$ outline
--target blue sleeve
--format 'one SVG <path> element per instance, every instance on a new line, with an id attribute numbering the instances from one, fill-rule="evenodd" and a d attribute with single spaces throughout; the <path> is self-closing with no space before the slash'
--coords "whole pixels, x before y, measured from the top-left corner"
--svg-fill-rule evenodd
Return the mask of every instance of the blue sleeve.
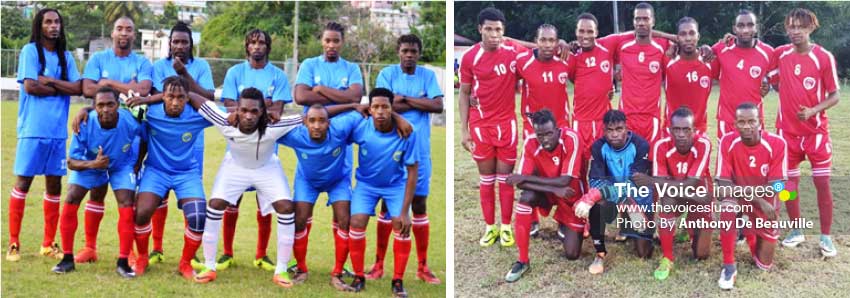
<path id="1" fill-rule="evenodd" d="M 67 67 L 66 71 L 68 80 L 68 82 L 75 82 L 80 80 L 81 79 L 80 74 L 77 68 L 75 59 L 74 58 L 70 51 L 66 51 L 65 56 L 66 54 Z"/>
<path id="2" fill-rule="evenodd" d="M 315 86 L 313 82 L 313 72 L 314 65 L 313 67 L 312 59 L 306 59 L 301 65 L 297 73 L 295 84 L 303 84 L 311 88 Z"/>
<path id="3" fill-rule="evenodd" d="M 92 80 L 96 82 L 101 78 L 101 70 L 100 63 L 101 57 L 100 53 L 94 53 L 88 61 L 85 67 L 83 74 L 83 79 L 88 79 Z"/>
<path id="4" fill-rule="evenodd" d="M 334 130 L 339 132 L 343 139 L 348 139 L 352 133 L 359 125 L 364 118 L 359 112 L 354 111 L 350 111 L 331 118 L 331 126 L 333 126 Z"/>
<path id="5" fill-rule="evenodd" d="M 416 144 L 417 140 L 415 133 L 411 133 L 405 141 L 406 145 L 405 152 L 404 164 L 408 166 L 415 164 L 419 161 L 419 157 L 418 152 Z"/>
<path id="6" fill-rule="evenodd" d="M 648 142 L 641 138 L 632 137 L 633 143 L 636 147 L 635 155 L 634 160 L 631 166 L 629 176 L 634 173 L 639 173 L 650 174 L 651 170 L 651 163 L 648 157 L 649 155 L 649 146 Z"/>
<path id="7" fill-rule="evenodd" d="M 75 160 L 86 160 L 85 156 L 87 151 L 86 146 L 86 139 L 85 137 L 87 133 L 87 129 L 82 128 L 80 133 L 73 135 L 70 146 L 68 157 Z"/>
<path id="8" fill-rule="evenodd" d="M 19 83 L 23 83 L 25 79 L 32 79 L 37 81 L 39 74 L 40 66 L 38 62 L 38 55 L 35 47 L 30 44 L 23 47 L 19 58 L 20 62 L 18 66 L 18 73 L 17 80 Z"/>
<path id="9" fill-rule="evenodd" d="M 158 66 L 161 65 L 160 61 L 158 61 L 153 64 L 152 73 L 152 88 L 158 91 L 158 92 L 162 92 L 163 90 L 163 86 L 162 81 L 163 81 L 165 77 L 163 72 L 161 71 L 161 67 Z"/>
<path id="10" fill-rule="evenodd" d="M 235 66 L 230 68 L 227 72 L 224 81 L 222 89 L 221 101 L 224 101 L 224 99 L 238 100 L 238 85 L 236 81 L 237 72 L 234 70 L 240 65 L 238 64 Z"/>
<path id="11" fill-rule="evenodd" d="M 275 87 L 272 97 L 272 101 L 284 101 L 284 103 L 289 103 L 293 101 L 292 96 L 292 92 L 290 88 L 288 79 L 285 74 L 282 70 L 278 70 L 273 83 Z"/>
<path id="12" fill-rule="evenodd" d="M 360 84 L 361 86 L 363 85 L 363 81 L 362 74 L 358 65 L 354 63 L 349 63 L 350 67 L 348 77 L 349 86 L 356 84 Z"/>
<path id="13" fill-rule="evenodd" d="M 589 173 L 589 183 L 591 187 L 598 188 L 604 186 L 611 185 L 610 177 L 607 172 L 607 166 L 602 153 L 602 148 L 605 142 L 601 139 L 593 143 L 591 150 L 591 154 L 592 156 Z"/>
<path id="14" fill-rule="evenodd" d="M 291 131 L 277 139 L 276 143 L 284 145 L 290 147 L 294 149 L 300 145 L 297 141 L 300 135 L 304 134 L 306 131 L 306 127 L 303 125 L 299 125 Z"/>
<path id="15" fill-rule="evenodd" d="M 147 59 L 142 56 L 139 56 L 140 61 L 139 70 L 136 80 L 137 82 L 141 82 L 147 80 L 152 80 L 152 75 L 153 71 L 152 64 Z"/>
<path id="16" fill-rule="evenodd" d="M 440 88 L 439 83 L 436 78 L 435 72 L 428 71 L 428 77 L 426 80 L 426 97 L 430 99 L 434 99 L 435 98 L 444 96 L 443 92 Z"/>
<path id="17" fill-rule="evenodd" d="M 390 90 L 393 91 L 392 84 L 391 85 L 392 74 L 390 74 L 392 65 L 388 67 L 386 67 L 380 71 L 376 80 L 375 88 L 385 88 Z"/>
<path id="18" fill-rule="evenodd" d="M 350 134 L 349 135 L 347 142 L 349 144 L 353 143 L 362 144 L 363 142 L 362 138 L 363 138 L 364 131 L 367 127 L 367 122 L 365 121 L 361 121 L 361 122 L 354 126 Z"/>
<path id="19" fill-rule="evenodd" d="M 195 63 L 200 63 L 200 72 L 199 76 L 195 79 L 200 87 L 206 90 L 214 91 L 215 87 L 212 75 L 211 68 L 207 61 L 202 59 L 197 59 Z"/>

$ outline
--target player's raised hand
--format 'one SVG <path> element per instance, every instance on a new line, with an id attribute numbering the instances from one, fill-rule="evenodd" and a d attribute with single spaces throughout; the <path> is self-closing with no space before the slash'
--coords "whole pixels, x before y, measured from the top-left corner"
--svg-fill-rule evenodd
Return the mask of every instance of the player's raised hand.
<path id="1" fill-rule="evenodd" d="M 369 116 L 369 106 L 367 105 L 361 104 L 357 104 L 354 106 L 354 110 L 361 114 L 364 118 Z"/>
<path id="2" fill-rule="evenodd" d="M 236 112 L 232 112 L 228 115 L 227 120 L 228 124 L 234 127 L 237 127 L 239 120 L 238 113 Z"/>
<path id="3" fill-rule="evenodd" d="M 763 98 L 765 96 L 769 93 L 770 89 L 770 86 L 767 81 L 763 81 L 760 88 L 760 94 Z"/>
<path id="4" fill-rule="evenodd" d="M 103 151 L 102 147 L 98 147 L 98 153 L 95 159 L 92 163 L 92 168 L 99 169 L 104 169 L 108 167 L 109 165 L 109 157 L 105 155 L 103 155 Z"/>
<path id="5" fill-rule="evenodd" d="M 675 57 L 678 53 L 679 47 L 678 48 L 678 43 L 671 43 L 671 45 L 670 45 L 665 53 L 666 56 L 670 58 L 671 58 Z"/>
<path id="6" fill-rule="evenodd" d="M 718 42 L 721 42 L 725 44 L 725 46 L 730 46 L 734 43 L 735 43 L 737 38 L 734 34 L 728 33 L 726 33 L 722 39 Z"/>
<path id="7" fill-rule="evenodd" d="M 275 123 L 279 121 L 281 116 L 280 117 L 280 113 L 277 111 L 268 110 L 267 114 L 269 119 L 270 124 L 271 123 Z"/>
<path id="8" fill-rule="evenodd" d="M 705 63 L 711 63 L 716 57 L 711 47 L 707 45 L 703 45 L 698 48 L 700 55 Z"/>
<path id="9" fill-rule="evenodd" d="M 613 99 L 614 97 L 615 91 L 613 87 L 612 85 L 612 87 L 608 92 L 607 94 L 609 101 Z"/>
<path id="10" fill-rule="evenodd" d="M 85 107 L 81 109 L 80 109 L 77 114 L 72 120 L 71 127 L 74 134 L 79 134 L 81 125 L 85 125 L 86 122 L 88 118 L 88 113 L 93 109 L 90 107 Z"/>

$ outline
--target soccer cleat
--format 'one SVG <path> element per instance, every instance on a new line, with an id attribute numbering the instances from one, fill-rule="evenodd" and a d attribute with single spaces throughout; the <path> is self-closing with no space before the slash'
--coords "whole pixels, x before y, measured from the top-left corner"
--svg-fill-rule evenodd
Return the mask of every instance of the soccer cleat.
<path id="1" fill-rule="evenodd" d="M 530 270 L 530 264 L 524 263 L 517 261 L 512 266 L 509 272 L 506 274 L 505 279 L 508 282 L 514 282 L 520 279 L 522 276 L 524 274 Z"/>
<path id="2" fill-rule="evenodd" d="M 136 276 L 140 276 L 144 274 L 148 265 L 149 261 L 149 257 L 145 257 L 143 258 L 138 258 L 133 266 L 133 269 L 136 274 Z"/>
<path id="3" fill-rule="evenodd" d="M 178 268 L 178 273 L 184 278 L 188 280 L 194 280 L 195 272 L 191 265 L 187 262 L 185 262 L 181 261 Z"/>
<path id="4" fill-rule="evenodd" d="M 53 242 L 50 246 L 42 247 L 41 247 L 40 251 L 40 255 L 48 257 L 57 259 L 61 259 L 63 258 L 63 254 L 57 243 Z"/>
<path id="5" fill-rule="evenodd" d="M 134 278 L 136 277 L 136 273 L 134 271 L 129 265 L 126 259 L 119 259 L 117 264 L 116 271 L 120 276 L 127 279 Z"/>
<path id="6" fill-rule="evenodd" d="M 659 264 L 659 265 L 654 272 L 654 277 L 658 280 L 665 280 L 668 278 L 671 271 L 673 267 L 673 262 L 667 258 L 663 256 Z"/>
<path id="7" fill-rule="evenodd" d="M 308 272 L 302 272 L 296 269 L 293 273 L 292 280 L 294 284 L 299 284 L 304 283 L 307 279 L 309 275 Z"/>
<path id="8" fill-rule="evenodd" d="M 297 271 L 297 259 L 296 261 L 293 257 L 289 262 L 287 268 L 287 272 L 294 273 L 298 272 Z"/>
<path id="9" fill-rule="evenodd" d="M 266 270 L 267 271 L 274 271 L 275 269 L 275 265 L 268 256 L 264 256 L 263 258 L 257 259 L 253 263 L 255 267 Z"/>
<path id="10" fill-rule="evenodd" d="M 801 232 L 799 229 L 792 229 L 786 236 L 782 241 L 782 245 L 786 247 L 793 248 L 805 241 L 805 237 Z"/>
<path id="11" fill-rule="evenodd" d="M 274 275 L 273 280 L 274 283 L 279 286 L 286 288 L 291 288 L 293 284 L 293 283 L 289 276 L 289 273 L 284 271 L 282 273 Z"/>
<path id="12" fill-rule="evenodd" d="M 199 272 L 203 270 L 207 269 L 207 268 L 203 262 L 196 256 L 195 256 L 190 260 L 190 264 L 193 269 Z M 218 269 L 218 265 L 216 265 L 217 270 Z"/>
<path id="13" fill-rule="evenodd" d="M 63 258 L 63 260 L 55 266 L 53 267 L 51 271 L 58 274 L 62 274 L 71 272 L 75 270 L 75 265 L 72 257 L 69 258 Z"/>
<path id="14" fill-rule="evenodd" d="M 833 243 L 832 238 L 831 236 L 827 235 L 821 235 L 820 245 L 821 253 L 824 257 L 834 257 L 837 255 L 837 251 Z"/>
<path id="15" fill-rule="evenodd" d="M 149 264 L 152 264 L 161 263 L 165 260 L 163 252 L 157 251 L 152 251 L 149 257 Z"/>
<path id="16" fill-rule="evenodd" d="M 8 249 L 7 253 L 6 258 L 7 261 L 14 262 L 19 261 L 21 258 L 18 244 L 11 244 Z"/>
<path id="17" fill-rule="evenodd" d="M 539 222 L 534 222 L 531 224 L 530 237 L 535 237 L 539 234 L 540 226 Z"/>
<path id="18" fill-rule="evenodd" d="M 353 278 L 355 275 L 351 270 L 349 265 L 345 264 L 344 264 L 342 272 L 342 275 L 345 277 L 349 277 Z"/>
<path id="19" fill-rule="evenodd" d="M 353 288 L 346 284 L 344 280 L 343 281 L 342 276 L 341 274 L 339 275 L 333 275 L 331 278 L 330 283 L 336 290 L 341 291 L 349 292 L 350 291 L 355 291 Z"/>
<path id="20" fill-rule="evenodd" d="M 383 274 L 384 274 L 383 267 L 383 263 L 377 262 L 376 262 L 369 271 L 365 274 L 366 279 L 371 280 L 376 280 L 382 278 Z"/>
<path id="21" fill-rule="evenodd" d="M 495 243 L 499 238 L 499 233 L 496 229 L 494 225 L 492 226 L 487 226 L 487 228 L 484 235 L 480 238 L 479 242 L 480 246 L 485 247 L 487 247 Z"/>
<path id="22" fill-rule="evenodd" d="M 215 280 L 217 276 L 216 271 L 212 270 L 208 268 L 205 268 L 196 275 L 194 276 L 193 281 L 196 283 L 202 283 L 202 284 L 211 282 Z"/>
<path id="23" fill-rule="evenodd" d="M 396 298 L 406 298 L 409 296 L 403 286 L 403 281 L 400 279 L 393 279 L 391 283 L 391 288 L 393 293 L 393 297 Z"/>
<path id="24" fill-rule="evenodd" d="M 365 290 L 365 286 L 366 280 L 364 276 L 355 276 L 352 282 L 349 287 L 351 288 L 351 291 L 356 292 L 360 292 L 364 290 Z"/>
<path id="25" fill-rule="evenodd" d="M 735 279 L 737 274 L 737 272 L 733 265 L 728 266 L 724 264 L 724 269 L 722 269 L 720 277 L 718 280 L 718 286 L 722 289 L 726 290 L 730 290 L 734 288 Z M 731 271 L 731 273 L 727 272 Z"/>
<path id="26" fill-rule="evenodd" d="M 600 274 L 604 272 L 604 257 L 598 255 L 597 253 L 594 260 L 588 268 L 589 272 L 592 274 Z"/>
<path id="27" fill-rule="evenodd" d="M 416 278 L 421 280 L 427 283 L 436 285 L 441 284 L 441 280 L 426 266 L 422 266 L 424 267 L 420 267 L 417 271 Z"/>
<path id="28" fill-rule="evenodd" d="M 91 263 L 96 262 L 98 258 L 96 250 L 88 247 L 85 247 L 79 251 L 75 256 L 74 258 L 74 262 L 79 263 Z"/>
<path id="29" fill-rule="evenodd" d="M 228 254 L 224 254 L 217 260 L 216 269 L 217 270 L 224 270 L 228 269 L 232 264 L 233 266 L 233 256 L 227 255 Z"/>
<path id="30" fill-rule="evenodd" d="M 512 231 L 510 225 L 502 225 L 501 227 L 501 231 L 499 235 L 499 237 L 500 243 L 502 247 L 508 247 L 513 246 L 515 242 Z"/>

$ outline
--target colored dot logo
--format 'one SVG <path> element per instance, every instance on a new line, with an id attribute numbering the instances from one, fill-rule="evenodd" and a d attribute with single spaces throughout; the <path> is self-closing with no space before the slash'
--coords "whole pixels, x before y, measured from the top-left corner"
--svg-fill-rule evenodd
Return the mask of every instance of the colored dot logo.
<path id="1" fill-rule="evenodd" d="M 780 182 L 776 182 L 772 186 L 774 190 L 778 192 L 778 196 L 780 200 L 781 201 L 785 202 L 791 200 L 795 200 L 797 197 L 797 191 L 790 191 L 786 189 L 784 183 Z"/>

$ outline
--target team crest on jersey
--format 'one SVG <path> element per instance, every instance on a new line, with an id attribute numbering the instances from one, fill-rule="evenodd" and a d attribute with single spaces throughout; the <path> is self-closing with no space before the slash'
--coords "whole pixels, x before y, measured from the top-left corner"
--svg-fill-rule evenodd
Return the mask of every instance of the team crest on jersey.
<path id="1" fill-rule="evenodd" d="M 302 153 L 301 156 L 302 159 L 308 159 L 308 157 L 306 153 Z"/>
<path id="2" fill-rule="evenodd" d="M 392 159 L 397 162 L 399 162 L 401 160 L 402 152 L 400 151 L 395 151 L 393 154 Z"/>
<path id="3" fill-rule="evenodd" d="M 815 87 L 816 83 L 815 79 L 811 77 L 806 77 L 803 81 L 803 85 L 806 90 L 810 90 Z"/>
<path id="4" fill-rule="evenodd" d="M 558 76 L 558 80 L 560 84 L 566 84 L 567 76 L 568 76 L 566 72 L 560 72 Z"/>
<path id="5" fill-rule="evenodd" d="M 314 82 L 315 84 L 319 84 L 321 81 L 321 77 L 317 75 L 315 76 L 314 77 Z"/>
<path id="6" fill-rule="evenodd" d="M 516 71 L 516 61 L 512 61 L 510 64 L 510 69 L 512 73 L 515 73 Z"/>
<path id="7" fill-rule="evenodd" d="M 104 78 L 108 78 L 109 76 L 109 72 L 106 70 L 105 69 L 102 73 L 102 76 L 100 77 Z"/>
<path id="8" fill-rule="evenodd" d="M 122 152 L 126 153 L 130 149 L 131 145 L 132 144 L 128 143 L 123 146 L 122 147 Z"/>
<path id="9" fill-rule="evenodd" d="M 334 149 L 332 153 L 332 156 L 335 157 L 339 156 L 341 153 L 341 147 L 338 147 Z"/>
<path id="10" fill-rule="evenodd" d="M 420 90 L 420 92 L 418 94 L 419 97 L 423 97 L 425 96 L 425 92 L 424 90 Z"/>
<path id="11" fill-rule="evenodd" d="M 762 69 L 758 66 L 752 66 L 749 71 L 750 75 L 752 78 L 756 78 L 762 73 Z"/>
<path id="12" fill-rule="evenodd" d="M 553 156 L 552 159 L 553 162 L 556 166 L 560 164 L 560 160 L 557 156 Z"/>
<path id="13" fill-rule="evenodd" d="M 348 78 L 346 77 L 342 77 L 340 81 L 342 86 L 346 86 L 348 82 Z"/>
<path id="14" fill-rule="evenodd" d="M 763 164 L 760 169 L 761 173 L 763 176 L 767 176 L 768 172 L 768 166 L 767 164 Z"/>
<path id="15" fill-rule="evenodd" d="M 275 88 L 273 85 L 270 85 L 267 89 L 268 91 L 266 92 L 270 95 L 274 93 L 273 92 Z"/>
<path id="16" fill-rule="evenodd" d="M 189 132 L 185 132 L 181 137 L 182 142 L 186 143 L 191 141 L 192 139 L 192 134 Z"/>
<path id="17" fill-rule="evenodd" d="M 241 94 L 241 92 L 244 88 L 244 85 L 240 84 L 238 87 L 238 90 Z"/>
<path id="18" fill-rule="evenodd" d="M 44 71 L 44 75 L 46 76 L 50 75 L 51 72 L 50 68 L 46 67 L 45 67 Z"/>
<path id="19" fill-rule="evenodd" d="M 658 72 L 660 68 L 660 63 L 657 61 L 652 61 L 651 63 L 650 61 L 649 68 L 650 72 L 653 73 L 653 74 Z"/>
<path id="20" fill-rule="evenodd" d="M 710 79 L 708 76 L 704 76 L 702 77 L 701 77 L 699 82 L 701 87 L 704 88 L 708 88 L 710 84 Z"/>
<path id="21" fill-rule="evenodd" d="M 600 69 L 601 69 L 603 73 L 608 73 L 610 69 L 610 64 L 608 60 L 604 60 L 600 65 Z"/>
<path id="22" fill-rule="evenodd" d="M 367 151 L 366 149 L 361 147 L 360 150 L 360 152 L 362 156 L 366 156 L 367 155 Z"/>

